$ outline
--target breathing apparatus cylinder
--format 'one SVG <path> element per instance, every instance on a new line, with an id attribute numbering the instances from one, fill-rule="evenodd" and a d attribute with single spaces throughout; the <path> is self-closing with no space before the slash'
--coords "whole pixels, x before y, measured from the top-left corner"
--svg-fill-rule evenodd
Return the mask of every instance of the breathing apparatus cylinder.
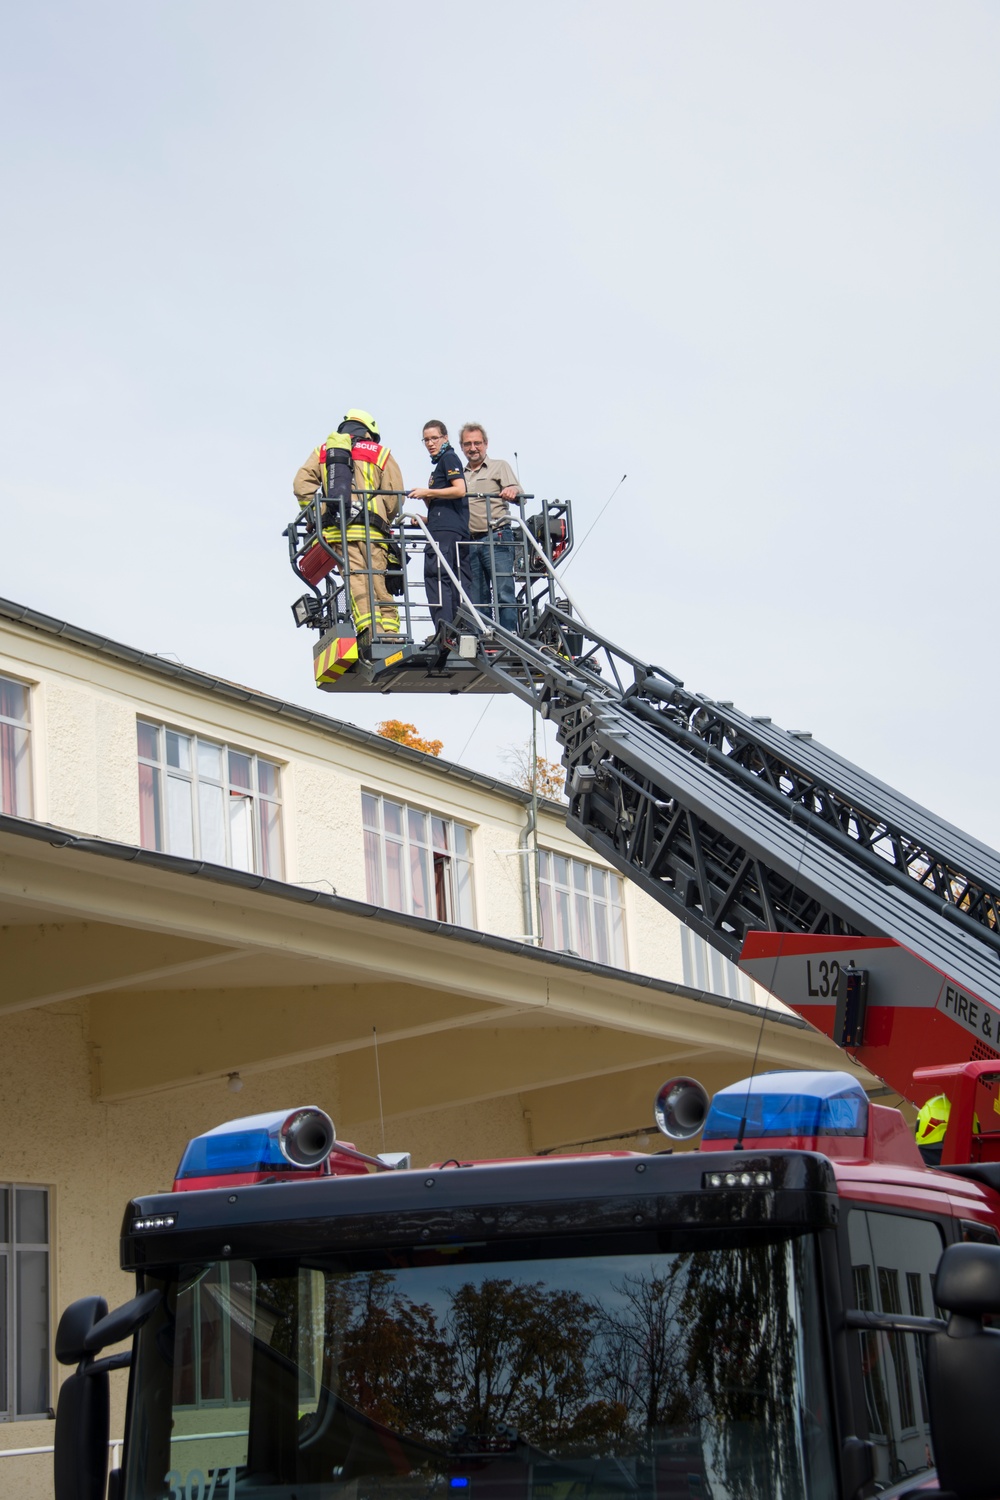
<path id="1" fill-rule="evenodd" d="M 351 518 L 353 473 L 351 437 L 347 434 L 333 433 L 327 437 L 324 447 L 324 456 L 326 475 L 327 522 L 331 524 L 338 524 L 342 515 L 341 506 L 343 502 L 345 519 L 349 522 Z"/>

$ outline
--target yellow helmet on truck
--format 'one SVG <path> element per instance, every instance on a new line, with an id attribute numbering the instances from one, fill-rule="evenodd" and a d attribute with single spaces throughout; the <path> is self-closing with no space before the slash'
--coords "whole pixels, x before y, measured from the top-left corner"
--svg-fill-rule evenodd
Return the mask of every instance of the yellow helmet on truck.
<path id="1" fill-rule="evenodd" d="M 918 1112 L 915 1137 L 917 1146 L 928 1146 L 937 1144 L 944 1139 L 950 1115 L 950 1102 L 945 1094 L 939 1094 L 925 1103 Z"/>
<path id="2" fill-rule="evenodd" d="M 936 1145 L 944 1139 L 950 1116 L 951 1106 L 948 1097 L 940 1093 L 925 1103 L 918 1112 L 915 1134 L 916 1144 L 920 1147 Z M 978 1114 L 974 1113 L 973 1128 L 975 1134 L 980 1134 L 980 1125 Z"/>

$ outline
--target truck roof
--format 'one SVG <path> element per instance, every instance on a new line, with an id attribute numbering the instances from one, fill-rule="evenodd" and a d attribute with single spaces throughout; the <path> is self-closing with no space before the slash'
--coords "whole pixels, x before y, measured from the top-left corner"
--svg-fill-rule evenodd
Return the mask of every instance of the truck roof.
<path id="1" fill-rule="evenodd" d="M 296 1180 L 137 1197 L 128 1205 L 122 1227 L 121 1263 L 124 1270 L 209 1258 L 278 1255 L 369 1246 L 391 1247 L 601 1232 L 663 1229 L 684 1224 L 711 1229 L 732 1228 L 734 1191 L 745 1197 L 737 1222 L 747 1227 L 819 1227 L 836 1219 L 837 1186 L 832 1162 L 818 1152 L 747 1149 L 741 1152 L 689 1152 L 616 1158 L 563 1158 Z"/>
<path id="2" fill-rule="evenodd" d="M 905 1212 L 934 1212 L 960 1219 L 968 1219 L 1000 1230 L 1000 1195 L 983 1181 L 942 1169 L 910 1167 L 895 1164 L 847 1160 L 833 1160 L 832 1165 L 841 1198 L 862 1201 Z"/>
<path id="3" fill-rule="evenodd" d="M 546 1159 L 406 1170 L 362 1176 L 315 1178 L 138 1197 L 129 1204 L 122 1227 L 122 1269 L 150 1269 L 187 1260 L 290 1255 L 368 1247 L 437 1246 L 448 1243 L 688 1227 L 703 1229 L 819 1228 L 836 1220 L 838 1200 L 850 1200 L 902 1211 L 935 1213 L 988 1226 L 1000 1224 L 1000 1195 L 983 1181 L 925 1167 L 830 1157 L 817 1151 L 752 1148 L 741 1151 L 684 1152 L 661 1155 Z M 733 1196 L 742 1200 L 734 1222 Z"/>

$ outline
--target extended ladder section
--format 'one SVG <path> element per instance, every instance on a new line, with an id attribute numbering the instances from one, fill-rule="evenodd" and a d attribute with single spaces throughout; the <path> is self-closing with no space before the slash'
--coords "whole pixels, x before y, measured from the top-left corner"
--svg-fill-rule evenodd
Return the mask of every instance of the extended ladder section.
<path id="1" fill-rule="evenodd" d="M 556 729 L 567 771 L 568 827 L 734 962 L 751 932 L 890 939 L 957 984 L 1000 1009 L 1000 855 L 800 732 L 791 732 L 685 689 L 681 679 L 616 647 L 592 629 L 568 602 L 547 607 L 529 637 L 517 637 L 494 626 L 482 669 L 501 687 L 537 707 Z M 979 1056 L 1000 1054 L 980 1046 Z"/>
<path id="2" fill-rule="evenodd" d="M 555 727 L 567 771 L 568 827 L 728 958 L 739 962 L 747 939 L 772 934 L 851 953 L 853 939 L 880 940 L 933 976 L 926 996 L 903 999 L 897 978 L 884 979 L 880 1003 L 946 1009 L 955 991 L 953 1020 L 969 1034 L 974 1057 L 1000 1058 L 1000 855 L 811 739 L 686 689 L 680 678 L 613 645 L 587 623 L 554 570 L 559 553 L 544 525 L 531 527 L 522 519 L 518 531 L 518 631 L 507 630 L 463 593 L 455 629 L 435 645 L 433 662 L 415 648 L 399 686 L 418 691 L 418 672 L 432 691 L 452 671 L 446 691 L 465 691 L 459 668 L 475 691 L 509 691 L 538 709 Z M 795 985 L 745 963 L 754 976 L 845 1044 L 831 1022 L 837 986 L 827 987 L 831 1019 L 800 1006 Z M 372 686 L 385 691 L 387 667 L 368 665 Z M 978 998 L 984 1009 L 960 1015 L 964 993 Z M 423 530 L 403 533 L 419 545 L 432 545 Z M 361 686 L 353 672 L 343 686 Z"/>

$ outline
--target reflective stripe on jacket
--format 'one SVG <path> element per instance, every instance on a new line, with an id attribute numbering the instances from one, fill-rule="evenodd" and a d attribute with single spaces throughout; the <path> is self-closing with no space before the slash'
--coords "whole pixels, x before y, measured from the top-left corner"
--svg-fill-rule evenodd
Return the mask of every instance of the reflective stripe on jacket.
<path id="1" fill-rule="evenodd" d="M 373 543 L 378 542 L 382 529 L 379 523 L 388 524 L 388 518 L 384 515 L 385 505 L 379 497 L 383 472 L 390 457 L 390 449 L 372 441 L 355 441 L 351 448 L 353 472 L 353 492 L 349 508 L 346 535 L 348 541 L 366 541 L 365 522 L 356 514 L 363 506 L 370 512 L 368 536 Z M 327 494 L 327 444 L 332 446 L 336 438 L 343 442 L 342 434 L 331 434 L 317 451 L 323 480 L 323 493 Z M 340 535 L 339 524 L 332 527 L 336 537 Z M 359 498 L 357 491 L 362 491 L 366 499 Z M 327 520 L 335 519 L 328 515 Z"/>
<path id="2" fill-rule="evenodd" d="M 352 443 L 346 435 L 334 433 L 313 451 L 294 477 L 293 490 L 300 506 L 305 507 L 312 503 L 317 490 L 327 491 L 326 457 L 328 447 L 341 449 L 349 446 L 353 489 L 365 492 L 363 496 L 351 496 L 352 505 L 366 505 L 372 517 L 379 516 L 386 526 L 392 526 L 400 510 L 403 481 L 399 467 L 388 448 L 374 442 L 366 441 Z M 348 527 L 347 540 L 365 541 L 364 521 Z M 331 514 L 325 516 L 324 534 L 328 540 L 340 540 L 340 525 L 330 528 Z M 379 529 L 369 522 L 372 542 L 378 541 Z"/>

